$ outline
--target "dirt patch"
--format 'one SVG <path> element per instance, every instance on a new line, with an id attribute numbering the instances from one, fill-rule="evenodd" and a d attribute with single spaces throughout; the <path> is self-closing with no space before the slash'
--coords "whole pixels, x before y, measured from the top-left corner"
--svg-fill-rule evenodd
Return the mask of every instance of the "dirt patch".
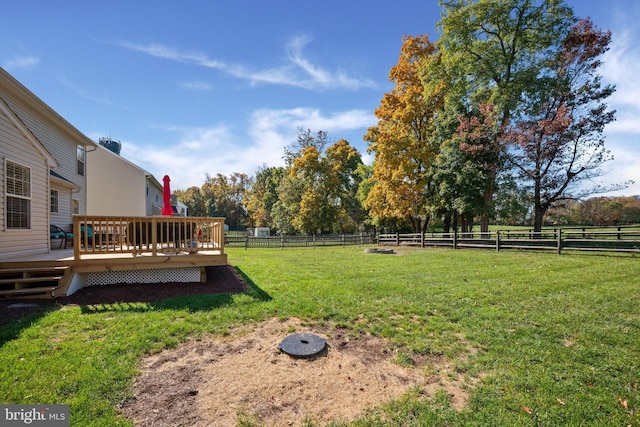
<path id="1" fill-rule="evenodd" d="M 363 414 L 363 410 L 399 397 L 414 387 L 420 387 L 427 397 L 442 387 L 449 393 L 452 405 L 459 410 L 467 404 L 467 394 L 460 380 L 451 380 L 451 366 L 441 358 L 424 360 L 412 367 L 403 367 L 393 361 L 396 355 L 383 340 L 370 336 L 351 338 L 342 330 L 328 327 L 306 326 L 298 319 L 283 321 L 273 319 L 262 324 L 236 330 L 224 339 L 199 340 L 148 357 L 141 362 L 141 374 L 135 384 L 135 399 L 122 405 L 121 412 L 139 426 L 235 426 L 241 421 L 267 426 L 300 426 L 310 419 L 322 425 L 334 421 L 351 421 Z M 288 335 L 301 332 L 318 334 L 328 341 L 327 350 L 311 359 L 296 359 L 278 350 L 278 344 Z"/>

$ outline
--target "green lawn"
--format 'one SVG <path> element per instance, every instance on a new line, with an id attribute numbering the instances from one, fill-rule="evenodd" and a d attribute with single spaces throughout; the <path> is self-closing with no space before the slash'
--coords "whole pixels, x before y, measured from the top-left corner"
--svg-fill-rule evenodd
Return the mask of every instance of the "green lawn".
<path id="1" fill-rule="evenodd" d="M 431 397 L 415 392 L 369 413 L 354 426 L 388 425 L 411 426 L 438 425 L 540 425 L 544 426 L 585 425 L 640 426 L 640 261 L 632 255 L 574 254 L 477 250 L 401 249 L 402 255 L 365 254 L 362 247 L 296 249 L 228 249 L 229 260 L 253 286 L 247 294 L 185 298 L 159 303 L 120 304 L 84 307 L 68 307 L 3 326 L 0 332 L 0 403 L 70 403 L 72 425 L 131 425 L 117 416 L 115 406 L 131 396 L 137 363 L 144 354 L 175 346 L 189 338 L 214 334 L 228 334 L 231 327 L 244 323 L 295 316 L 310 322 L 327 323 L 352 329 L 354 335 L 365 331 L 385 338 L 402 353 L 445 356 L 454 362 L 457 372 L 474 383 L 467 408 L 460 412 L 453 411 L 444 392 Z"/>

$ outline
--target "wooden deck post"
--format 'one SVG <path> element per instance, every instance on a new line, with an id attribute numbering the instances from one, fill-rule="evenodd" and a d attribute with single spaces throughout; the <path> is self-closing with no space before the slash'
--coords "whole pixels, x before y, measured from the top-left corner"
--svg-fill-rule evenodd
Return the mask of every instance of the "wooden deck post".
<path id="1" fill-rule="evenodd" d="M 154 216 L 151 219 L 151 224 L 152 250 L 152 256 L 157 256 L 157 246 L 158 242 L 157 229 L 157 220 Z"/>

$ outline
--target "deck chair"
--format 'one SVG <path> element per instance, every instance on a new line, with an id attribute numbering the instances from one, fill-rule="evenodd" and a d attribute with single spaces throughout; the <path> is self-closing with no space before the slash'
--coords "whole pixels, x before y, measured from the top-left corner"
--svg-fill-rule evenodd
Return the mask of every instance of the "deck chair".
<path id="1" fill-rule="evenodd" d="M 73 234 L 66 232 L 56 225 L 50 224 L 50 239 L 60 239 L 60 244 L 59 248 L 63 248 L 62 247 L 64 243 L 64 248 L 66 250 L 69 239 L 73 240 Z"/>
<path id="2" fill-rule="evenodd" d="M 85 225 L 81 225 L 80 228 L 80 237 L 81 235 L 80 245 L 84 245 L 85 239 L 85 232 L 86 230 L 87 240 L 88 246 L 93 247 L 93 230 L 91 225 L 90 224 L 85 227 Z"/>

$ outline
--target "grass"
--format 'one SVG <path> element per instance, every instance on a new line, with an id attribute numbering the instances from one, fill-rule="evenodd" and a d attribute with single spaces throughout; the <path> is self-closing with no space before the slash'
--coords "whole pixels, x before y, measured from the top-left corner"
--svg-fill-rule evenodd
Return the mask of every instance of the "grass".
<path id="1" fill-rule="evenodd" d="M 387 339 L 397 351 L 396 363 L 410 365 L 422 355 L 437 355 L 453 360 L 458 375 L 474 380 L 468 405 L 461 413 L 453 410 L 444 391 L 428 397 L 416 389 L 380 408 L 373 408 L 353 426 L 494 425 L 581 425 L 640 426 L 640 262 L 632 255 L 556 254 L 535 252 L 429 249 L 406 249 L 401 256 L 364 254 L 361 247 L 297 249 L 228 249 L 229 260 L 253 287 L 247 294 L 186 297 L 158 303 L 119 304 L 82 307 L 68 307 L 1 326 L 0 340 L 0 403 L 63 403 L 71 405 L 71 424 L 79 426 L 114 426 L 131 424 L 117 415 L 116 406 L 130 398 L 138 362 L 143 355 L 175 347 L 187 339 L 212 335 L 225 335 L 238 324 L 295 316 L 315 323 L 329 323 L 347 328 L 352 335 L 367 332 Z M 241 425 L 260 425 L 247 414 L 241 417 Z"/>

